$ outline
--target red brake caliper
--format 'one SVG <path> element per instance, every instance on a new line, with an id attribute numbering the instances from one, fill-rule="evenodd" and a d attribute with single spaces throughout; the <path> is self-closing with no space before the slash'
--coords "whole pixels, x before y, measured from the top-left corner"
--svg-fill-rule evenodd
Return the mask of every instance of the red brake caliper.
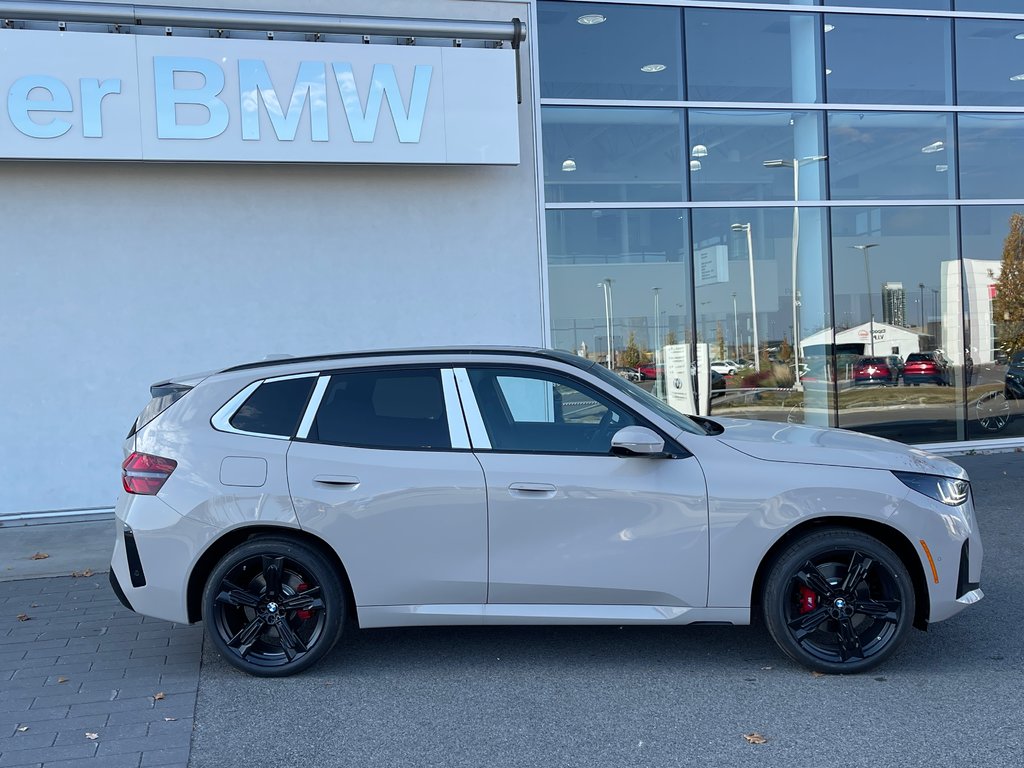
<path id="1" fill-rule="evenodd" d="M 311 618 L 312 614 L 311 610 L 305 609 L 296 611 L 296 617 L 301 620 L 305 621 Z M 297 593 L 301 593 L 307 590 L 309 587 L 307 583 L 303 582 L 297 586 Z"/>
<path id="2" fill-rule="evenodd" d="M 806 586 L 799 587 L 800 601 L 800 609 L 799 611 L 801 615 L 809 613 L 817 608 L 817 596 L 815 592 Z"/>

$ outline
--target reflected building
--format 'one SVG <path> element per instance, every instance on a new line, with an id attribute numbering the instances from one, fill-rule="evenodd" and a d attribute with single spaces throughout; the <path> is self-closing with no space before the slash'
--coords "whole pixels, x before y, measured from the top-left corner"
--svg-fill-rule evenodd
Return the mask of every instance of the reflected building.
<path id="1" fill-rule="evenodd" d="M 884 323 L 896 326 L 907 326 L 906 317 L 906 293 L 901 282 L 886 282 L 882 288 L 882 318 Z"/>
<path id="2" fill-rule="evenodd" d="M 1016 419 L 997 435 L 986 430 L 977 405 L 1002 387 L 1003 370 L 996 362 L 992 303 L 1011 215 L 1024 209 L 1024 75 L 1019 77 L 1024 6 L 1008 8 L 1005 0 L 811 0 L 786 8 L 727 2 L 711 7 L 687 0 L 650 5 L 542 0 L 537 4 L 543 177 L 552 345 L 573 350 L 586 343 L 593 359 L 607 336 L 599 281 L 615 280 L 614 338 L 619 345 L 633 331 L 652 361 L 667 342 L 706 345 L 713 356 L 725 352 L 745 364 L 711 406 L 712 413 L 844 427 L 930 446 L 1024 435 L 1024 418 Z M 854 386 L 849 372 L 873 349 L 879 355 L 931 354 L 946 367 L 942 386 L 892 387 L 879 391 Z"/>

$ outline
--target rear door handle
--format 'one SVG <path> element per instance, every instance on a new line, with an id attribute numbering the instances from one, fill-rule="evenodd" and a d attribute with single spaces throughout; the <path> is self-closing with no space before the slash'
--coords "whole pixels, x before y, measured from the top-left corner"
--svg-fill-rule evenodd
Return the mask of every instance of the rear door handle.
<path id="1" fill-rule="evenodd" d="M 342 488 L 354 488 L 358 486 L 360 482 L 358 478 L 354 476 L 334 475 L 318 475 L 313 478 L 313 482 L 323 485 Z"/>
<path id="2" fill-rule="evenodd" d="M 551 484 L 539 483 L 517 482 L 509 485 L 508 490 L 512 496 L 528 498 L 549 498 L 554 496 L 557 488 Z"/>

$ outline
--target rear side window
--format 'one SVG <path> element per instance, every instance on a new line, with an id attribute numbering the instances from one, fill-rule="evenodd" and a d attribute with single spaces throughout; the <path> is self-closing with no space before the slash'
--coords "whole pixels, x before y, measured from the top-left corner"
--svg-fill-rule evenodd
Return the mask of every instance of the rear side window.
<path id="1" fill-rule="evenodd" d="M 306 406 L 310 392 L 316 381 L 316 377 L 307 376 L 302 378 L 284 379 L 265 382 L 252 393 L 230 419 L 229 423 L 233 428 L 244 432 L 289 437 L 293 435 Z"/>
<path id="2" fill-rule="evenodd" d="M 403 370 L 350 372 L 332 375 L 309 435 L 310 440 L 328 443 L 386 449 L 447 449 L 451 446 L 440 371 L 435 369 L 409 369 Z"/>

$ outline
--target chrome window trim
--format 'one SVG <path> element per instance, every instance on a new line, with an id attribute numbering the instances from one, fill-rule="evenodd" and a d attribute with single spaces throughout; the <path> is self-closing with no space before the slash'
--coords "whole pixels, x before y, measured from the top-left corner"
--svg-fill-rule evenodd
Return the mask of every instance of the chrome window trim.
<path id="1" fill-rule="evenodd" d="M 1017 206 L 1024 205 L 1024 198 L 962 199 L 933 199 L 920 200 L 878 199 L 848 200 L 747 201 L 651 202 L 647 203 L 625 202 L 615 202 L 547 203 L 544 210 L 565 210 L 620 209 L 624 210 L 663 209 L 690 209 L 789 208 L 797 207 L 808 208 L 935 206 Z"/>
<path id="2" fill-rule="evenodd" d="M 296 439 L 307 439 L 314 419 L 322 401 L 326 389 L 331 377 L 330 375 L 321 375 L 317 380 L 296 434 Z"/>
<path id="3" fill-rule="evenodd" d="M 491 450 L 491 445 L 466 368 L 455 368 L 453 372 L 462 406 L 472 445 L 473 450 Z"/>
<path id="4" fill-rule="evenodd" d="M 265 383 L 318 376 L 319 372 L 312 372 L 272 377 L 258 380 L 251 383 L 245 387 L 220 408 L 210 419 L 211 426 L 218 431 L 233 434 L 281 440 L 291 440 L 290 436 L 271 434 L 240 430 L 230 425 L 230 420 L 235 413 L 258 388 Z"/>
<path id="5" fill-rule="evenodd" d="M 449 368 L 440 368 L 451 447 L 453 449 L 471 449 L 471 444 L 456 383 L 454 371 Z"/>
<path id="6" fill-rule="evenodd" d="M 1024 106 L 1005 106 L 957 104 L 886 104 L 833 102 L 757 102 L 735 101 L 684 101 L 579 99 L 544 97 L 540 101 L 542 107 L 622 108 L 714 110 L 732 110 L 774 112 L 778 111 L 793 112 L 805 111 L 866 112 L 885 113 L 889 112 L 960 113 L 1024 113 Z"/>
<path id="7" fill-rule="evenodd" d="M 958 18 L 976 18 L 990 20 L 1004 20 L 1019 21 L 1024 20 L 1024 14 L 1017 14 L 1001 12 L 967 11 L 954 11 L 942 9 L 910 9 L 811 5 L 797 5 L 778 3 L 745 3 L 741 1 L 711 0 L 643 0 L 643 4 L 652 6 L 709 9 L 784 11 L 792 13 L 820 13 L 891 16 L 920 16 Z M 613 4 L 636 5 L 638 0 L 601 0 L 602 3 Z M 571 2 L 586 2 L 589 0 L 567 0 Z"/>

